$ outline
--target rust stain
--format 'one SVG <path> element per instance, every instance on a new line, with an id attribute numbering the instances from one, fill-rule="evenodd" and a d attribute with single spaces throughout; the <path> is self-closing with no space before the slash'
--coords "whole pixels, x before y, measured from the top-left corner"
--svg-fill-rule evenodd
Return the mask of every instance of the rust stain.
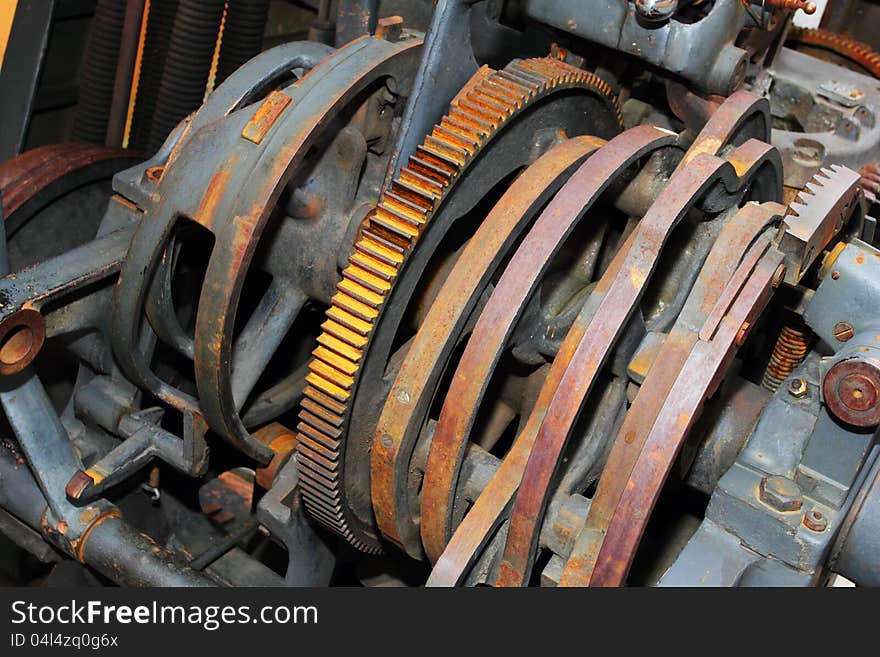
<path id="1" fill-rule="evenodd" d="M 224 167 L 217 171 L 212 178 L 203 196 L 198 209 L 194 218 L 198 223 L 208 228 L 212 225 L 216 210 L 219 203 L 223 196 L 231 176 L 231 167 Z"/>
<path id="2" fill-rule="evenodd" d="M 260 144 L 268 132 L 292 101 L 291 97 L 279 91 L 272 91 L 264 100 L 242 131 L 242 137 L 256 144 Z"/>

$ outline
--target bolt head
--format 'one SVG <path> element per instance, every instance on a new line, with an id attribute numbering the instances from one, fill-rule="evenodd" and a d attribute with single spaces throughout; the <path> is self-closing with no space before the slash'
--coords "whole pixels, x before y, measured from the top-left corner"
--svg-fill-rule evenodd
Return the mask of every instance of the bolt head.
<path id="1" fill-rule="evenodd" d="M 849 323 L 843 322 L 839 322 L 833 327 L 833 332 L 835 339 L 841 342 L 845 342 L 851 339 L 854 335 L 854 329 Z"/>
<path id="2" fill-rule="evenodd" d="M 781 512 L 791 512 L 800 510 L 803 503 L 802 495 L 799 487 L 792 479 L 778 475 L 763 477 L 759 487 L 759 496 L 760 500 L 775 510 Z"/>
<path id="3" fill-rule="evenodd" d="M 808 391 L 808 385 L 806 379 L 800 377 L 796 377 L 791 380 L 789 384 L 789 393 L 792 397 L 799 398 L 807 397 Z"/>
<path id="4" fill-rule="evenodd" d="M 821 532 L 827 528 L 828 524 L 827 518 L 826 518 L 824 513 L 817 509 L 812 509 L 805 514 L 803 521 L 804 526 L 805 526 L 812 531 Z"/>

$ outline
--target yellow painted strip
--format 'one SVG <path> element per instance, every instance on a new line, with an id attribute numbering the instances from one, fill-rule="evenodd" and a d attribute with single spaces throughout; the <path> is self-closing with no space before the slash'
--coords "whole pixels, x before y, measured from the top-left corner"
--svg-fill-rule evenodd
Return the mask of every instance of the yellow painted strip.
<path id="1" fill-rule="evenodd" d="M 18 0 L 0 0 L 0 70 L 2 70 L 2 66 L 13 22 L 14 17 L 18 2 Z"/>

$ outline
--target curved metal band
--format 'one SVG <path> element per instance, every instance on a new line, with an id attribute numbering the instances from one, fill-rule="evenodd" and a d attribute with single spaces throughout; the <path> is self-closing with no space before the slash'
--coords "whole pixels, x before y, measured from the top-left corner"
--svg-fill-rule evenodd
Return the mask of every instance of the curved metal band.
<path id="1" fill-rule="evenodd" d="M 451 102 L 448 114 L 441 119 L 396 178 L 386 185 L 377 204 L 364 221 L 331 303 L 312 359 L 301 406 L 297 451 L 303 499 L 307 512 L 361 550 L 380 551 L 367 481 L 370 474 L 369 450 L 375 426 L 374 405 L 365 401 L 362 384 L 369 380 L 386 388 L 376 377 L 385 375 L 400 314 L 387 314 L 388 307 L 411 295 L 426 256 L 439 246 L 450 226 L 459 181 L 467 185 L 471 171 L 511 171 L 523 168 L 529 161 L 534 142 L 531 135 L 499 167 L 472 168 L 509 137 L 519 139 L 514 123 L 519 115 L 533 121 L 557 103 L 582 98 L 594 106 L 594 126 L 600 135 L 614 134 L 622 121 L 611 88 L 599 77 L 551 57 L 512 61 L 500 72 L 484 66 Z M 572 114 L 570 130 L 577 130 L 581 114 Z"/>
<path id="2" fill-rule="evenodd" d="M 549 496 L 549 486 L 555 474 L 572 429 L 601 370 L 642 296 L 658 261 L 663 246 L 674 229 L 710 188 L 720 183 L 733 190 L 735 183 L 735 175 L 730 163 L 702 153 L 686 167 L 678 169 L 636 228 L 635 242 L 626 255 L 620 271 L 612 277 L 605 272 L 575 322 L 590 316 L 583 340 L 579 343 L 543 420 L 521 481 L 512 512 L 506 545 L 499 572 L 498 584 L 504 586 L 522 586 L 528 579 L 536 550 L 537 536 Z"/>
<path id="3" fill-rule="evenodd" d="M 506 342 L 551 260 L 578 222 L 618 175 L 644 156 L 676 142 L 676 135 L 648 126 L 640 126 L 615 137 L 593 155 L 575 172 L 545 209 L 514 255 L 479 318 L 461 360 L 441 412 L 431 446 L 422 490 L 421 513 L 421 533 L 426 552 L 433 562 L 440 557 L 452 532 L 453 497 L 466 445 L 491 373 L 500 358 Z"/>
<path id="4" fill-rule="evenodd" d="M 110 177 L 116 172 L 128 166 L 133 165 L 142 159 L 136 152 L 120 149 L 81 143 L 66 143 L 41 146 L 27 151 L 0 164 L 0 192 L 3 198 L 3 210 L 8 234 L 20 227 L 17 215 L 20 211 L 30 216 L 48 202 L 43 195 L 58 197 L 79 186 Z"/>
<path id="5" fill-rule="evenodd" d="M 241 109 L 273 88 L 289 81 L 288 77 L 295 68 L 309 71 L 335 51 L 332 47 L 317 42 L 301 41 L 282 44 L 261 53 L 238 69 L 210 94 L 202 107 L 194 114 L 185 131 L 174 147 L 175 155 L 180 152 L 188 137 L 212 122 L 221 120 L 230 114 Z M 176 251 L 174 240 L 169 240 L 152 279 L 145 305 L 145 312 L 152 328 L 161 340 L 189 359 L 194 359 L 194 342 L 181 325 L 173 303 L 171 284 Z"/>
<path id="6" fill-rule="evenodd" d="M 407 486 L 412 455 L 445 364 L 451 355 L 472 312 L 494 272 L 538 211 L 560 187 L 573 168 L 606 142 L 596 137 L 584 136 L 567 140 L 551 149 L 523 172 L 499 200 L 470 240 L 445 281 L 407 352 L 386 402 L 374 434 L 371 455 L 371 485 L 374 510 L 378 527 L 385 537 L 399 544 L 412 556 L 419 558 L 422 552 L 418 526 L 411 520 Z"/>
<path id="7" fill-rule="evenodd" d="M 648 436 L 633 470 L 632 475 L 610 522 L 592 574 L 591 586 L 617 586 L 624 582 L 639 543 L 666 478 L 685 439 L 698 416 L 706 399 L 714 393 L 742 341 L 742 330 L 747 329 L 764 308 L 782 277 L 779 270 L 785 257 L 766 241 L 755 244 L 742 263 L 741 269 L 749 269 L 748 278 L 743 284 L 734 273 L 731 283 L 741 287 L 738 295 L 711 339 L 698 341 L 680 372 Z M 748 256 L 754 253 L 761 255 L 757 263 Z"/>
<path id="8" fill-rule="evenodd" d="M 723 228 L 703 266 L 699 276 L 677 321 L 665 339 L 617 435 L 591 505 L 587 523 L 577 538 L 561 582 L 570 586 L 587 586 L 596 551 L 588 537 L 602 535 L 607 527 L 649 432 L 664 404 L 675 380 L 669 373 L 679 372 L 699 338 L 699 332 L 748 249 L 770 223 L 780 218 L 785 212 L 784 207 L 774 203 L 748 204 L 738 211 Z"/>
<path id="9" fill-rule="evenodd" d="M 542 420 L 586 327 L 586 322 L 575 321 L 565 338 L 541 388 L 533 410 L 498 469 L 471 509 L 456 529 L 446 548 L 436 563 L 427 583 L 428 586 L 453 586 L 461 583 L 497 528 L 505 519 L 518 488 Z M 624 257 L 635 242 L 636 232 L 632 230 L 605 272 L 614 275 L 620 271 Z"/>
<path id="10" fill-rule="evenodd" d="M 735 203 L 739 201 L 733 194 L 747 185 L 764 164 L 775 161 L 776 180 L 781 180 L 781 164 L 766 144 L 751 139 L 731 154 L 728 163 L 708 154 L 713 148 L 718 152 L 754 112 L 755 102 L 747 104 L 744 111 L 739 106 L 752 97 L 739 95 L 732 103 L 725 103 L 719 111 L 727 122 L 710 121 L 694 142 L 696 153 L 688 152 L 637 228 L 638 243 L 621 272 L 612 282 L 606 273 L 584 308 L 595 312 L 583 342 L 569 367 L 572 373 L 565 377 L 544 420 L 521 482 L 514 506 L 498 580 L 499 585 L 520 586 L 527 582 L 537 548 L 537 538 L 549 498 L 549 487 L 557 471 L 571 432 L 595 380 L 646 287 L 666 239 L 689 210 L 702 200 L 710 189 L 720 184 Z M 761 189 L 774 200 L 779 198 L 779 184 Z"/>
<path id="11" fill-rule="evenodd" d="M 333 113 L 370 84 L 394 72 L 396 66 L 416 57 L 422 39 L 412 38 L 395 43 L 364 36 L 327 58 L 322 64 L 284 92 L 274 92 L 263 103 L 251 105 L 188 136 L 187 145 L 167 168 L 186 172 L 186 183 L 161 196 L 137 229 L 118 281 L 111 336 L 119 365 L 130 378 L 176 408 L 204 415 L 211 427 L 246 454 L 265 464 L 273 453 L 249 435 L 238 416 L 233 397 L 231 378 L 232 329 L 241 288 L 252 256 L 271 209 L 297 165 Z M 136 346 L 146 291 L 159 264 L 175 222 L 180 215 L 191 218 L 216 235 L 199 302 L 194 345 L 196 380 L 200 401 L 159 380 Z M 205 166 L 205 153 L 224 152 L 229 155 L 215 167 Z"/>

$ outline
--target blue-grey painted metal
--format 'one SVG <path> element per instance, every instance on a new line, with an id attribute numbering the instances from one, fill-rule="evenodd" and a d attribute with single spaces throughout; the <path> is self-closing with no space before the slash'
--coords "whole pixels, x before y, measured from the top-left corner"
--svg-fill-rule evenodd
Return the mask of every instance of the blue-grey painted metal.
<path id="1" fill-rule="evenodd" d="M 573 3 L 567 0 L 525 0 L 522 11 L 531 18 L 618 51 L 630 54 L 678 75 L 711 93 L 729 95 L 742 83 L 748 62 L 748 54 L 734 43 L 745 23 L 747 14 L 741 0 L 718 0 L 702 19 L 693 23 L 685 23 L 674 19 L 647 27 L 635 11 L 633 3 L 625 2 L 596 3 L 590 2 Z"/>

